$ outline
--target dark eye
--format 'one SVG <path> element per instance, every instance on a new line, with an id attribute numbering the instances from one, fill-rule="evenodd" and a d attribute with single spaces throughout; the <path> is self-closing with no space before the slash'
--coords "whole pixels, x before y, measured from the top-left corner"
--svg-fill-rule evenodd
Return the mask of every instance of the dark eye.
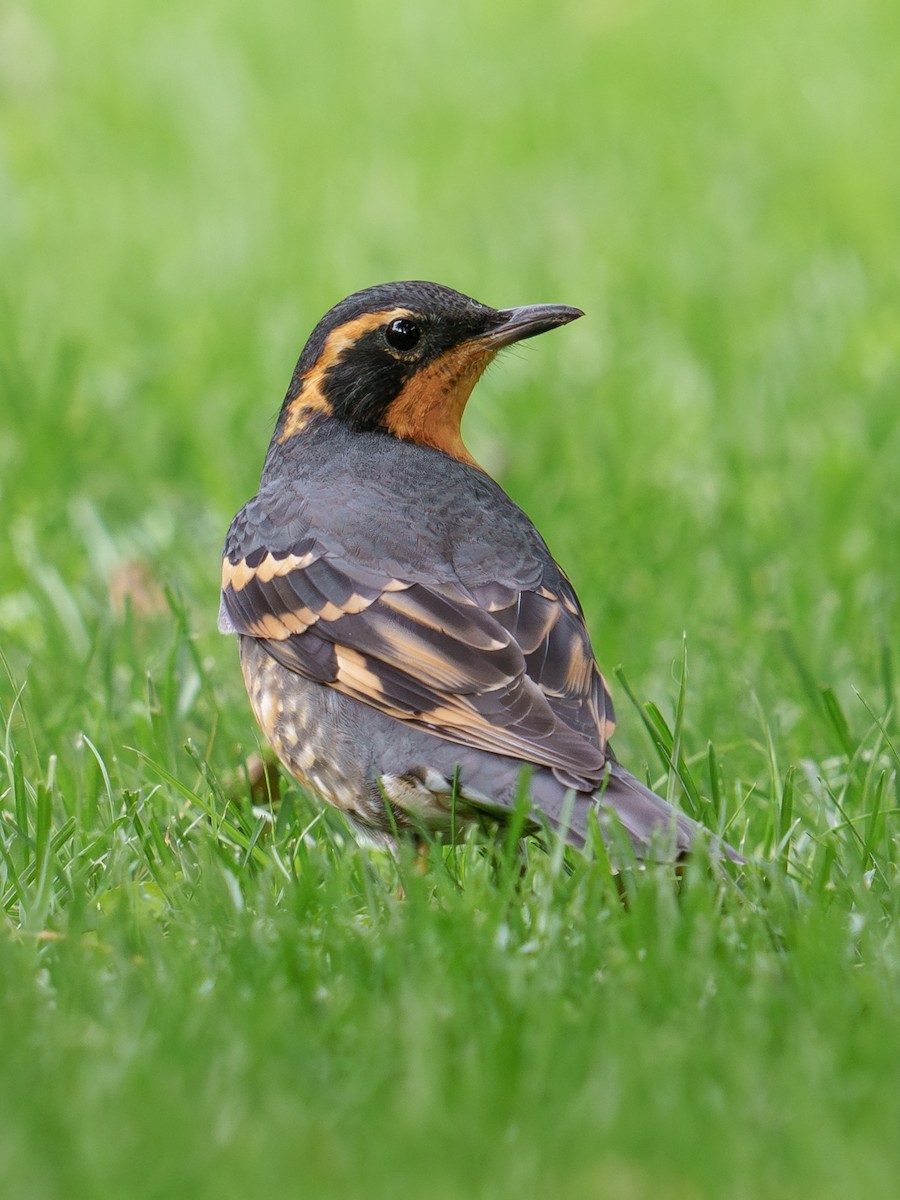
<path id="1" fill-rule="evenodd" d="M 421 338 L 421 328 L 415 322 L 402 318 L 390 322 L 385 331 L 385 337 L 389 345 L 398 351 L 408 351 L 414 348 Z"/>

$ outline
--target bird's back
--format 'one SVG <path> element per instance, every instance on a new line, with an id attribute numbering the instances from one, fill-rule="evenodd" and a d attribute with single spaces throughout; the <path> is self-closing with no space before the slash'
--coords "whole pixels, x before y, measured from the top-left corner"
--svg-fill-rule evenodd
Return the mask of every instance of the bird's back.
<path id="1" fill-rule="evenodd" d="M 562 574 L 533 523 L 493 479 L 480 470 L 429 447 L 402 441 L 380 432 L 352 433 L 335 420 L 325 420 L 299 438 L 273 448 L 267 460 L 258 492 L 233 521 L 225 546 L 226 555 L 237 560 L 261 545 L 272 551 L 288 550 L 310 535 L 362 564 L 376 564 L 412 582 L 456 582 L 473 589 L 493 582 L 520 587 L 535 587 L 545 578 L 552 587 Z"/>

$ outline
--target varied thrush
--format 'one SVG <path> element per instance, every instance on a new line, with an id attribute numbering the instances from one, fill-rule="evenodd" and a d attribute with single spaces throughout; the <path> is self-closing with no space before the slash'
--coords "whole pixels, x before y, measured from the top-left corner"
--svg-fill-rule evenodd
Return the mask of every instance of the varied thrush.
<path id="1" fill-rule="evenodd" d="M 266 737 L 292 776 L 346 814 L 355 827 L 388 842 L 400 830 L 448 831 L 485 816 L 502 820 L 521 795 L 523 771 L 536 823 L 547 823 L 583 846 L 592 810 L 607 833 L 611 817 L 626 831 L 638 855 L 674 859 L 688 849 L 700 829 L 623 769 L 612 753 L 613 703 L 595 658 L 578 597 L 529 518 L 478 465 L 463 444 L 459 424 L 474 384 L 500 349 L 583 316 L 578 308 L 547 304 L 497 310 L 434 282 L 397 282 L 364 289 L 338 303 L 315 327 L 297 363 L 267 454 L 258 493 L 236 516 L 225 539 L 219 628 L 239 636 L 241 663 L 253 711 Z"/>

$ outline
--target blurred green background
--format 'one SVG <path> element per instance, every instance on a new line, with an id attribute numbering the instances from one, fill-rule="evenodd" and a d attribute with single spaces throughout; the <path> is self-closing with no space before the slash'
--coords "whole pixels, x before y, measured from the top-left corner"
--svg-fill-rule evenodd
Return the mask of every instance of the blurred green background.
<path id="1" fill-rule="evenodd" d="M 621 663 L 636 694 L 672 714 L 685 632 L 689 666 L 684 752 L 701 760 L 715 742 L 735 831 L 752 851 L 773 848 L 772 800 L 792 763 L 808 830 L 829 769 L 876 760 L 854 750 L 893 703 L 900 638 L 900 299 L 899 8 L 885 0 L 494 3 L 460 5 L 142 0 L 119 3 L 3 0 L 0 12 L 0 616 L 8 786 L 0 805 L 11 829 L 17 751 L 24 810 L 52 793 L 54 830 L 73 821 L 70 888 L 40 892 L 30 929 L 63 934 L 74 895 L 90 895 L 106 868 L 124 795 L 172 813 L 179 806 L 133 746 L 193 788 L 198 772 L 182 745 L 194 737 L 211 769 L 226 777 L 258 745 L 231 642 L 215 634 L 220 545 L 231 516 L 254 491 L 274 418 L 307 332 L 345 293 L 388 279 L 434 278 L 498 307 L 551 300 L 583 307 L 584 321 L 504 356 L 477 388 L 465 422 L 468 445 L 534 519 L 579 590 L 606 673 Z M 749 1133 L 712 1154 L 733 1195 L 824 1195 L 805 1187 L 816 1137 L 789 1144 L 762 1193 L 738 1177 L 764 1157 Z M 64 1150 L 72 1174 L 28 1173 L 43 1111 L 36 1103 L 11 1161 L 29 1195 L 75 1194 L 111 1179 Z M 14 954 L 20 1013 L 46 970 L 94 994 L 94 967 L 56 961 L 52 939 Z M 619 756 L 640 772 L 653 749 L 617 682 Z M 21 1020 L 22 1045 L 41 1045 L 50 1089 L 60 1030 Z M 715 1194 L 691 1138 L 694 1154 L 668 1195 Z M 185 931 L 158 950 L 174 990 L 194 945 Z M 620 1197 L 651 1187 L 625 1150 L 610 1176 Z M 843 1189 L 868 1159 L 864 1137 L 836 1168 L 830 1184 Z M 23 908 L 7 858 L 3 876 L 11 947 Z M 600 1195 L 591 1164 L 573 1165 L 569 1186 Z M 104 970 L 138 952 L 124 935 Z M 121 919 L 142 926 L 146 888 Z M 135 1173 L 132 1196 L 165 1188 Z M 87 1083 L 81 1095 L 89 1123 L 98 1096 Z M 234 1027 L 234 1053 L 251 1025 Z M 214 1187 L 228 1195 L 226 1167 Z"/>
<path id="2" fill-rule="evenodd" d="M 4 309 L 0 337 L 6 434 L 0 463 L 4 525 L 14 545 L 2 585 L 14 628 L 31 607 L 36 553 L 75 587 L 102 592 L 83 511 L 89 505 L 125 557 L 150 557 L 167 577 L 214 609 L 219 542 L 229 517 L 254 490 L 271 423 L 308 329 L 330 305 L 355 288 L 392 278 L 435 278 L 499 306 L 550 299 L 583 306 L 587 320 L 494 368 L 467 417 L 468 439 L 537 521 L 582 592 L 604 663 L 623 662 L 645 691 L 665 686 L 673 646 L 687 630 L 696 680 L 692 709 L 707 734 L 740 739 L 754 719 L 748 691 L 789 719 L 796 677 L 785 671 L 776 631 L 786 623 L 815 675 L 877 695 L 881 646 L 898 628 L 900 434 L 895 412 L 898 365 L 897 80 L 884 46 L 896 31 L 890 4 L 582 4 L 337 6 L 327 15 L 308 5 L 82 3 L 5 5 L 2 28 L 4 149 L 0 177 Z"/>

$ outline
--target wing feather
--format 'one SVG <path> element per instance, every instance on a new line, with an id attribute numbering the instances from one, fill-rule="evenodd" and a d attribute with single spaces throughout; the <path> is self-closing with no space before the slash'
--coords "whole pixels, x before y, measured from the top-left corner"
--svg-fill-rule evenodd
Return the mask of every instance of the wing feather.
<path id="1" fill-rule="evenodd" d="M 612 703 L 594 658 L 580 607 L 567 580 L 559 574 L 533 589 L 495 582 L 470 591 L 461 582 L 430 585 L 407 581 L 317 547 L 308 539 L 291 551 L 274 554 L 259 548 L 223 562 L 222 608 L 233 631 L 263 640 L 272 656 L 292 670 L 458 743 L 548 766 L 569 786 L 596 787 L 602 777 L 613 719 Z"/>

